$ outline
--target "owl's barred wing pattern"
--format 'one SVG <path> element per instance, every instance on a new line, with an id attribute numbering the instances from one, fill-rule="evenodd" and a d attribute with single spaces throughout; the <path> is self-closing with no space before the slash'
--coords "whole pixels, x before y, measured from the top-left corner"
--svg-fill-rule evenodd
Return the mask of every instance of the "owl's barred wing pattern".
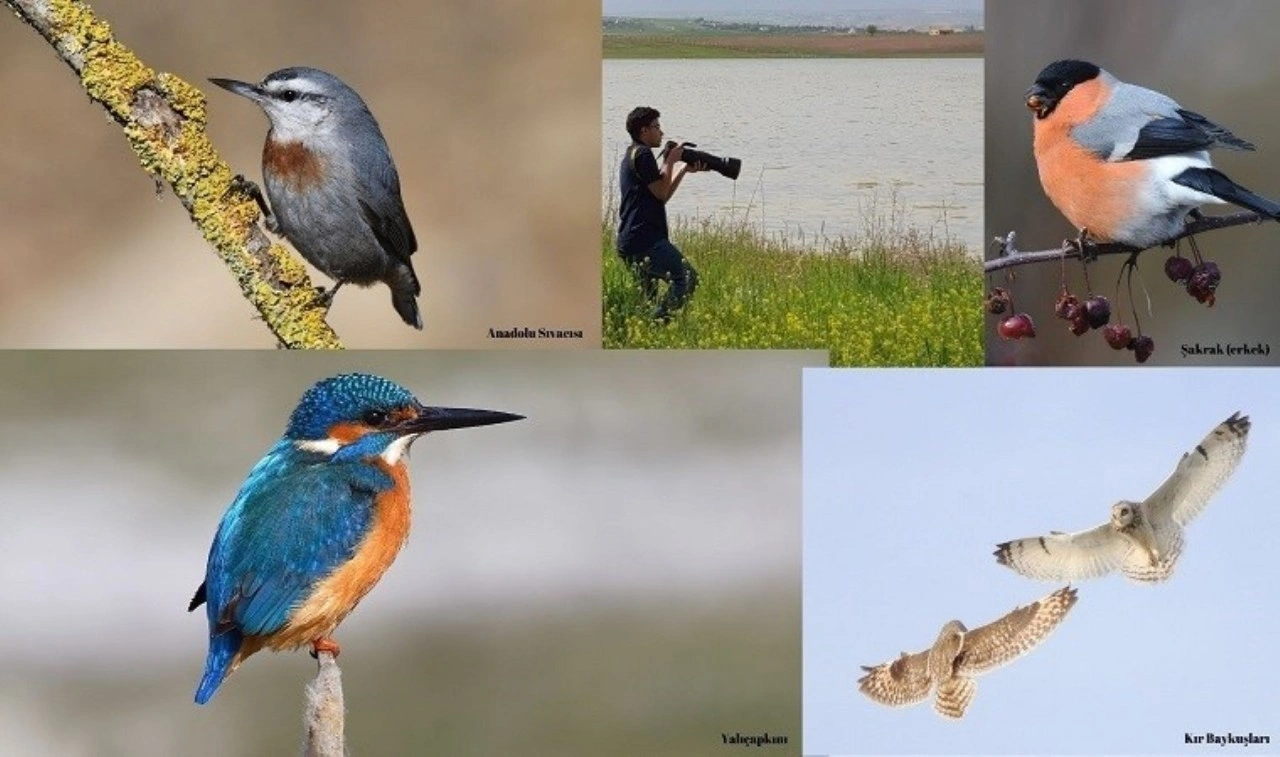
<path id="1" fill-rule="evenodd" d="M 934 705 L 935 711 L 942 716 L 953 719 L 962 718 L 976 691 L 976 683 L 973 679 L 957 677 L 952 677 L 939 685 Z"/>
<path id="2" fill-rule="evenodd" d="M 917 703 L 928 697 L 933 683 L 928 671 L 928 661 L 929 651 L 910 655 L 905 652 L 896 660 L 873 667 L 862 667 L 868 673 L 858 680 L 860 691 L 878 703 L 891 706 L 904 706 Z"/>
<path id="3" fill-rule="evenodd" d="M 999 564 L 1007 566 L 1019 574 L 1038 580 L 1071 581 L 1097 577 L 1109 573 L 1122 565 L 1131 547 L 1128 541 L 1114 531 L 1109 522 L 1088 530 L 1072 533 L 1052 533 L 1046 536 L 1024 538 L 998 544 L 994 554 Z"/>
<path id="4" fill-rule="evenodd" d="M 1144 503 L 1152 521 L 1170 519 L 1183 526 L 1197 516 L 1236 469 L 1245 451 L 1247 438 L 1251 425 L 1250 418 L 1237 412 L 1217 426 L 1192 450 L 1184 453 L 1172 474 Z"/>
<path id="5" fill-rule="evenodd" d="M 1040 644 L 1060 624 L 1077 600 L 1077 589 L 1067 586 L 1031 604 L 1017 608 L 998 620 L 970 631 L 964 638 L 964 647 L 956 668 L 957 675 L 973 676 L 987 672 L 1006 664 L 1023 655 Z"/>

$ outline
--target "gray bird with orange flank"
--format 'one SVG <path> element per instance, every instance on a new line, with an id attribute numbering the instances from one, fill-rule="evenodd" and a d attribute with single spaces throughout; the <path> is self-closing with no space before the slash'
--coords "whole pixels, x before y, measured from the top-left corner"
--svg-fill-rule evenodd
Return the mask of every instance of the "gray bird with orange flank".
<path id="1" fill-rule="evenodd" d="M 397 171 L 377 122 L 359 95 L 334 75 L 313 68 L 291 67 L 271 73 L 259 84 L 216 78 L 210 82 L 259 104 L 272 123 L 263 149 L 263 176 L 270 208 L 256 185 L 237 176 L 238 184 L 259 202 L 269 231 L 283 235 L 306 260 L 337 283 L 324 296 L 327 305 L 345 282 L 367 287 L 381 281 L 391 289 L 393 307 L 405 322 L 421 330 L 422 322 L 416 299 L 422 290 L 409 259 L 418 246 L 403 204 Z"/>

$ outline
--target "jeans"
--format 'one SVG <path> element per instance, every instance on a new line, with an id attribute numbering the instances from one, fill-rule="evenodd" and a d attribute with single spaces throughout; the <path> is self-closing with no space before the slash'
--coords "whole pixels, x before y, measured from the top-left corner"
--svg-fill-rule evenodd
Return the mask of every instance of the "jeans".
<path id="1" fill-rule="evenodd" d="M 657 297 L 658 281 L 665 280 L 669 282 L 666 294 L 658 304 L 653 314 L 654 319 L 666 321 L 688 301 L 697 286 L 698 276 L 696 271 L 673 244 L 668 239 L 661 239 L 641 256 L 622 254 L 623 260 L 630 265 L 639 279 L 644 296 L 651 301 Z"/>

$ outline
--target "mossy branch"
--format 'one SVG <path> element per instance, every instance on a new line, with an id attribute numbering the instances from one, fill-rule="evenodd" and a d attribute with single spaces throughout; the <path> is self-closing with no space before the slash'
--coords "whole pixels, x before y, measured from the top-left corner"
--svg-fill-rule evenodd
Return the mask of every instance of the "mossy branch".
<path id="1" fill-rule="evenodd" d="M 340 670 L 332 652 L 321 651 L 317 653 L 318 670 L 316 678 L 306 686 L 305 740 L 303 754 L 307 757 L 345 757 L 344 714 L 344 700 Z"/>
<path id="2" fill-rule="evenodd" d="M 212 245 L 281 345 L 288 348 L 342 348 L 339 338 L 325 320 L 326 310 L 303 265 L 280 245 L 272 245 L 257 224 L 259 209 L 247 195 L 232 188 L 232 172 L 216 153 L 205 131 L 207 115 L 202 91 L 171 74 L 155 72 L 115 39 L 108 25 L 79 0 L 4 0 L 7 6 L 50 43 L 78 77 L 89 98 L 103 106 L 123 130 L 143 169 L 158 181 L 167 182 L 207 241 Z"/>
<path id="3" fill-rule="evenodd" d="M 1021 265 L 1052 261 L 1060 261 L 1064 258 L 1079 259 L 1083 257 L 1076 240 L 1066 240 L 1059 249 L 1026 252 L 1016 249 L 1016 232 L 1010 232 L 1005 238 L 996 237 L 992 243 L 999 248 L 999 256 L 984 262 L 984 272 L 988 274 L 1003 269 Z M 1219 229 L 1271 220 L 1250 211 L 1222 216 L 1201 216 L 1185 226 L 1179 234 L 1164 244 L 1169 245 L 1186 237 Z M 1151 248 L 1140 248 L 1118 243 L 1099 243 L 1086 239 L 1084 243 L 1085 253 L 1090 259 L 1106 255 L 1129 255 Z"/>

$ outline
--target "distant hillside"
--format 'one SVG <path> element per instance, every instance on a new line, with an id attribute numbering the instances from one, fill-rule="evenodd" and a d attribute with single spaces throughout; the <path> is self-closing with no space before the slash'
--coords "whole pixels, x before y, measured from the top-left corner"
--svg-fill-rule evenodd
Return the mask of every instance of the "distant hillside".
<path id="1" fill-rule="evenodd" d="M 614 34 L 667 36 L 692 35 L 773 35 L 817 34 L 873 34 L 881 32 L 924 33 L 941 31 L 945 33 L 981 30 L 980 26 L 938 22 L 915 27 L 905 27 L 871 22 L 860 24 L 836 23 L 770 23 L 759 21 L 741 21 L 700 18 L 661 18 L 606 16 L 602 22 L 603 34 Z"/>
<path id="2" fill-rule="evenodd" d="M 645 0 L 641 2 L 623 2 L 618 1 L 604 3 L 604 15 L 609 18 L 659 20 L 674 22 L 705 19 L 728 23 L 759 24 L 778 26 L 813 26 L 843 28 L 874 26 L 888 30 L 924 30 L 934 26 L 984 28 L 984 14 L 981 2 L 967 3 L 944 2 L 930 3 L 915 0 L 907 8 L 905 3 L 884 0 L 855 7 L 853 3 L 841 2 L 843 9 L 837 11 L 796 9 L 797 3 L 770 2 L 771 8 L 753 9 L 738 1 L 723 7 L 704 7 L 712 4 L 695 2 L 667 3 Z"/>

